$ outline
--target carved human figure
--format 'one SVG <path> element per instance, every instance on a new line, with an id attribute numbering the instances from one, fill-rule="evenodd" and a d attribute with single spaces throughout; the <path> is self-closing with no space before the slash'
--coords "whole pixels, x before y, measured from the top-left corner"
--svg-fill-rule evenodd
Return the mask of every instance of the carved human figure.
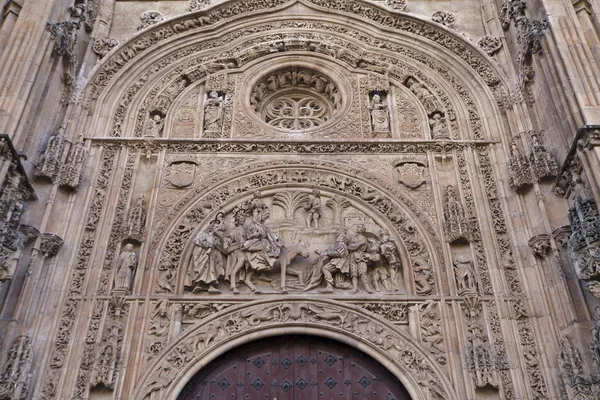
<path id="1" fill-rule="evenodd" d="M 215 91 L 211 91 L 208 96 L 205 106 L 204 127 L 205 132 L 220 133 L 222 129 L 222 122 L 224 106 L 224 101 L 223 97 L 219 95 L 219 93 Z"/>
<path id="2" fill-rule="evenodd" d="M 457 284 L 457 289 L 459 294 L 468 293 L 477 293 L 477 283 L 476 283 L 474 267 L 472 261 L 467 259 L 459 258 L 454 261 L 454 267 Z"/>
<path id="3" fill-rule="evenodd" d="M 160 137 L 164 124 L 164 120 L 158 113 L 151 117 L 146 124 L 144 136 L 147 137 Z"/>
<path id="4" fill-rule="evenodd" d="M 185 286 L 192 289 L 193 294 L 207 289 L 209 293 L 222 293 L 215 286 L 225 273 L 224 226 L 221 215 L 210 222 L 209 227 L 198 235 L 194 240 L 194 247 L 190 264 L 186 275 Z"/>
<path id="5" fill-rule="evenodd" d="M 326 283 L 326 288 L 320 291 L 324 293 L 332 293 L 334 286 L 339 287 L 334 280 L 334 273 L 345 275 L 349 274 L 349 268 L 348 259 L 349 253 L 348 249 L 349 237 L 345 231 L 340 231 L 336 238 L 336 246 L 323 252 L 316 251 L 319 256 L 320 256 L 315 263 L 317 271 L 321 271 L 323 277 Z"/>
<path id="6" fill-rule="evenodd" d="M 370 106 L 371 119 L 372 129 L 373 132 L 389 132 L 389 116 L 388 105 L 383 102 L 381 97 L 379 94 L 375 94 L 372 99 Z"/>
<path id="7" fill-rule="evenodd" d="M 432 138 L 435 139 L 444 138 L 448 138 L 449 136 L 446 119 L 441 112 L 434 112 L 429 122 L 431 130 Z"/>
<path id="8" fill-rule="evenodd" d="M 234 210 L 234 227 L 229 233 L 229 237 L 230 241 L 229 244 L 225 250 L 228 255 L 227 260 L 227 265 L 225 279 L 229 281 L 233 278 L 240 280 L 245 280 L 245 276 L 244 271 L 241 271 L 240 275 L 236 277 L 233 276 L 233 270 L 239 261 L 244 262 L 243 258 L 240 253 L 243 243 L 247 240 L 245 228 L 246 220 L 246 210 L 240 207 Z"/>
<path id="9" fill-rule="evenodd" d="M 398 279 L 401 274 L 401 270 L 402 266 L 399 258 L 397 249 L 392 237 L 386 229 L 381 229 L 379 233 L 380 241 L 379 243 L 381 255 L 387 260 L 389 267 L 391 281 L 396 284 Z"/>
<path id="10" fill-rule="evenodd" d="M 314 189 L 304 209 L 307 211 L 306 221 L 306 225 L 309 227 L 314 226 L 315 230 L 319 228 L 319 221 L 321 217 L 321 195 L 319 189 Z"/>
<path id="11" fill-rule="evenodd" d="M 119 256 L 116 263 L 116 275 L 114 279 L 114 290 L 124 290 L 128 292 L 130 291 L 131 286 L 134 273 L 138 261 L 136 253 L 133 250 L 133 244 L 127 244 Z"/>
<path id="12" fill-rule="evenodd" d="M 349 265 L 350 275 L 352 282 L 352 289 L 351 293 L 357 293 L 359 288 L 358 283 L 359 277 L 362 282 L 365 290 L 369 293 L 374 292 L 369 282 L 368 273 L 368 263 L 370 260 L 368 250 L 368 241 L 365 235 L 366 229 L 364 225 L 360 224 L 355 226 L 353 234 L 352 232 L 348 246 L 349 253 Z"/>

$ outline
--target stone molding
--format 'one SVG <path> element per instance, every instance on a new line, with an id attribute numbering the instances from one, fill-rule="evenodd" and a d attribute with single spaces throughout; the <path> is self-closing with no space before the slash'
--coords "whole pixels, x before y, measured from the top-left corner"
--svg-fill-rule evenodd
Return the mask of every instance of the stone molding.
<path id="1" fill-rule="evenodd" d="M 203 319 L 174 340 L 167 348 L 161 351 L 137 385 L 133 399 L 143 400 L 153 395 L 162 398 L 174 398 L 192 376 L 204 365 L 225 352 L 249 340 L 277 335 L 298 333 L 329 337 L 357 347 L 388 367 L 408 389 L 413 399 L 443 398 L 449 400 L 458 399 L 445 373 L 437 362 L 408 336 L 391 323 L 387 322 L 359 307 L 328 300 L 311 300 L 301 297 L 286 299 L 285 304 L 275 300 L 261 300 L 231 307 Z"/>

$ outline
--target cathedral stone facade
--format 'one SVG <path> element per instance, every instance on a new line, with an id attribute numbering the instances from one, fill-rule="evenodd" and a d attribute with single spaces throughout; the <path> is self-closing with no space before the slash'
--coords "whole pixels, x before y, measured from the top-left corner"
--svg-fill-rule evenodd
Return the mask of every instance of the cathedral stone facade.
<path id="1" fill-rule="evenodd" d="M 374 399 L 437 400 L 600 399 L 600 3 L 596 0 L 168 0 L 5 0 L 0 20 L 0 400 Z"/>

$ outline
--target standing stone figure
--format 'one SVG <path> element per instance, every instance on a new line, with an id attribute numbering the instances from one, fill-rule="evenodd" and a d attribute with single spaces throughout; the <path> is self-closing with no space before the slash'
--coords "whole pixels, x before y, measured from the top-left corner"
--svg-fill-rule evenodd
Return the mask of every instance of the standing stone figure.
<path id="1" fill-rule="evenodd" d="M 344 276 L 349 274 L 348 256 L 349 256 L 348 246 L 349 238 L 345 231 L 340 231 L 336 238 L 336 246 L 323 252 L 316 251 L 319 256 L 320 256 L 315 263 L 316 270 L 321 272 L 326 283 L 326 288 L 320 291 L 323 293 L 332 293 L 334 286 L 338 287 L 335 283 L 333 274 L 337 273 Z M 346 284 L 342 286 L 346 289 Z"/>
<path id="2" fill-rule="evenodd" d="M 310 228 L 313 224 L 315 229 L 319 229 L 319 220 L 321 217 L 321 198 L 319 189 L 314 189 L 305 208 L 307 212 L 306 221 L 306 225 Z"/>
<path id="3" fill-rule="evenodd" d="M 391 281 L 396 285 L 398 284 L 397 280 L 401 275 L 401 270 L 402 266 L 398 254 L 397 249 L 392 237 L 386 229 L 381 229 L 379 233 L 380 235 L 380 250 L 381 254 L 387 261 L 389 266 L 390 274 Z"/>
<path id="4" fill-rule="evenodd" d="M 360 224 L 355 227 L 355 231 L 351 238 L 348 248 L 350 253 L 349 258 L 350 275 L 352 282 L 352 289 L 351 293 L 354 294 L 358 292 L 358 283 L 359 277 L 362 282 L 365 289 L 368 293 L 374 293 L 369 282 L 369 278 L 367 273 L 368 263 L 370 259 L 368 252 L 369 244 L 367 239 L 364 234 L 366 231 L 365 225 Z"/>
<path id="5" fill-rule="evenodd" d="M 144 136 L 147 137 L 160 137 L 164 125 L 164 121 L 160 115 L 156 113 L 146 124 Z"/>
<path id="6" fill-rule="evenodd" d="M 459 294 L 468 293 L 477 293 L 477 285 L 475 277 L 475 273 L 472 261 L 467 259 L 457 259 L 454 263 L 454 267 L 457 284 L 457 289 Z"/>
<path id="7" fill-rule="evenodd" d="M 389 119 L 388 106 L 385 104 L 383 102 L 380 95 L 376 94 L 373 97 L 370 107 L 371 114 L 372 132 L 389 132 Z"/>
<path id="8" fill-rule="evenodd" d="M 116 270 L 117 272 L 114 281 L 114 290 L 118 291 L 121 290 L 130 291 L 134 273 L 138 261 L 136 253 L 133 250 L 133 244 L 127 244 L 117 259 Z"/>
<path id="9" fill-rule="evenodd" d="M 192 258 L 186 275 L 185 286 L 191 288 L 193 293 L 197 293 L 203 290 L 207 290 L 210 294 L 222 292 L 215 287 L 221 278 L 225 275 L 224 226 L 222 219 L 219 216 L 211 221 L 208 228 L 197 236 L 194 241 L 195 248 L 192 253 Z"/>
<path id="10" fill-rule="evenodd" d="M 224 101 L 223 97 L 219 95 L 219 93 L 215 91 L 211 91 L 206 102 L 205 107 L 204 126 L 205 136 L 220 137 L 222 129 L 222 124 L 224 105 Z"/>

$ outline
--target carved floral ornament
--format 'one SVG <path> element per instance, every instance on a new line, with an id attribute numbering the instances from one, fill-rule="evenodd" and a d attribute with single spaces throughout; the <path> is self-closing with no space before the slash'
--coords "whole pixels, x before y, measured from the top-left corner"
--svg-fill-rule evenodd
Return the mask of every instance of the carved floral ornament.
<path id="1" fill-rule="evenodd" d="M 101 65 L 99 66 L 91 80 L 92 98 L 97 98 L 99 94 L 118 71 L 144 51 L 164 40 L 169 39 L 179 34 L 195 29 L 204 29 L 223 20 L 237 17 L 249 12 L 273 8 L 282 8 L 300 1 L 313 8 L 337 11 L 341 13 L 352 14 L 364 19 L 368 18 L 375 24 L 391 29 L 395 29 L 433 40 L 446 48 L 461 58 L 477 72 L 489 86 L 494 85 L 500 80 L 496 66 L 491 65 L 484 55 L 464 39 L 443 29 L 437 29 L 429 22 L 414 16 L 404 14 L 392 13 L 377 5 L 361 0 L 342 0 L 335 2 L 323 0 L 281 0 L 265 1 L 235 0 L 222 3 L 201 11 L 191 13 L 171 20 L 167 23 L 149 27 L 140 35 L 133 38 Z"/>
<path id="2" fill-rule="evenodd" d="M 254 338 L 280 335 L 284 328 L 288 334 L 299 333 L 327 337 L 338 340 L 349 341 L 354 345 L 358 342 L 361 350 L 383 363 L 394 373 L 409 391 L 413 399 L 438 399 L 457 400 L 456 396 L 448 379 L 440 367 L 426 351 L 414 344 L 409 336 L 397 330 L 395 326 L 356 306 L 342 304 L 332 301 L 291 298 L 285 302 L 259 301 L 227 308 L 202 320 L 186 330 L 177 340 L 159 354 L 138 386 L 132 399 L 174 398 L 187 382 L 201 367 L 221 354 L 247 341 L 250 334 Z"/>

